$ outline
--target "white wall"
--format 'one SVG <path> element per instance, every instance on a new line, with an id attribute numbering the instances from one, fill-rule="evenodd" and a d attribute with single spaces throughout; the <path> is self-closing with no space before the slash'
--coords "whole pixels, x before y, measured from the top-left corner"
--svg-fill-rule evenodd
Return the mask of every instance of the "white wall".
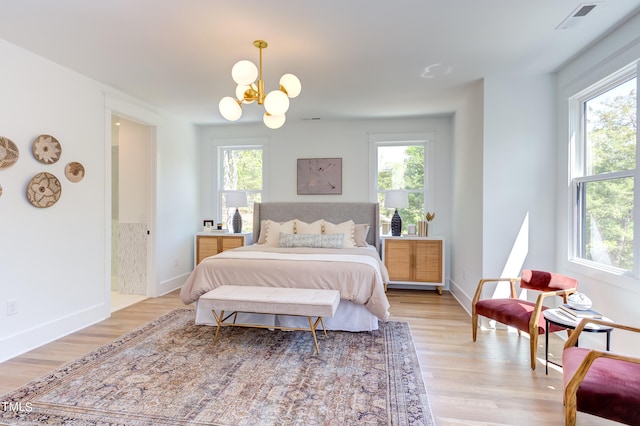
<path id="1" fill-rule="evenodd" d="M 621 68 L 640 59 L 640 14 L 636 16 L 561 69 L 558 74 L 558 121 L 557 142 L 558 146 L 557 177 L 556 185 L 559 189 L 557 193 L 557 263 L 559 271 L 578 278 L 580 291 L 588 295 L 594 302 L 594 307 L 618 322 L 640 326 L 640 280 L 636 277 L 618 275 L 586 267 L 570 260 L 570 241 L 568 237 L 571 225 L 569 211 L 571 200 L 568 183 L 569 171 L 569 154 L 571 137 L 568 125 L 568 98 Z M 614 350 L 631 351 L 640 354 L 640 339 L 624 338 L 618 331 L 612 334 L 612 346 Z"/>
<path id="2" fill-rule="evenodd" d="M 104 96 L 93 82 L 0 40 L 0 57 L 4 58 L 0 71 L 0 130 L 4 136 L 13 140 L 21 151 L 19 161 L 8 169 L 0 170 L 0 182 L 5 190 L 0 203 L 0 360 L 63 334 L 70 328 L 105 317 L 108 313 L 103 291 L 105 284 L 104 268 L 105 195 L 103 190 L 105 173 L 104 150 Z M 62 194 L 58 203 L 47 209 L 34 208 L 26 199 L 25 190 L 28 182 L 37 172 L 51 172 L 62 183 Z M 37 162 L 31 153 L 31 143 L 41 133 L 52 134 L 62 145 L 61 159 L 53 165 L 44 165 Z M 77 183 L 71 183 L 64 177 L 64 167 L 70 160 L 84 164 L 85 178 Z M 5 306 L 9 299 L 18 299 L 18 314 L 7 317 Z M 40 329 L 44 333 L 33 333 L 33 329 Z"/>
<path id="3" fill-rule="evenodd" d="M 451 245 L 453 249 L 450 256 L 450 292 L 468 309 L 479 276 L 482 276 L 483 258 L 483 122 L 484 85 L 481 80 L 470 86 L 466 99 L 457 108 L 454 124 L 455 133 L 452 151 L 451 177 L 452 181 L 452 206 Z"/>
<path id="4" fill-rule="evenodd" d="M 105 318 L 109 315 L 111 213 L 110 208 L 111 171 L 107 166 L 111 154 L 110 127 L 105 109 L 105 92 L 117 94 L 114 90 L 8 43 L 0 40 L 0 57 L 4 58 L 0 71 L 0 133 L 15 142 L 21 151 L 17 164 L 0 171 L 3 194 L 0 198 L 0 361 L 11 357 Z M 185 165 L 196 161 L 195 136 L 192 125 L 157 112 L 158 184 L 168 184 L 157 197 L 159 234 L 156 238 L 158 265 L 168 263 L 167 258 L 181 257 L 184 270 L 160 270 L 155 278 L 157 285 L 189 271 L 190 246 L 186 244 L 194 230 L 192 216 L 198 209 L 195 197 L 182 206 L 184 211 L 169 213 L 182 198 L 178 193 L 183 190 L 171 182 L 197 188 L 197 172 Z M 33 175 L 44 171 L 52 173 L 62 182 L 62 195 L 58 203 L 47 209 L 37 209 L 27 201 L 25 194 L 26 185 Z M 31 153 L 31 143 L 36 136 L 47 133 L 55 136 L 63 147 L 60 161 L 52 165 L 44 165 L 37 162 Z M 71 183 L 64 176 L 64 166 L 71 161 L 82 162 L 87 174 L 81 182 Z M 172 165 L 161 169 L 176 144 L 180 144 L 185 153 Z M 17 299 L 18 313 L 8 317 L 6 309 L 7 301 Z M 132 100 L 121 104 L 132 105 Z"/>
<path id="5" fill-rule="evenodd" d="M 201 230 L 201 187 L 199 163 L 200 151 L 196 128 L 192 124 L 161 113 L 160 122 L 157 128 L 156 181 L 156 224 L 155 228 L 156 242 L 156 287 L 151 289 L 149 296 L 159 296 L 181 286 L 193 269 L 194 233 Z"/>
<path id="6" fill-rule="evenodd" d="M 271 130 L 260 124 L 225 126 L 209 126 L 201 129 L 201 138 L 204 148 L 213 146 L 216 141 L 225 141 L 230 139 L 251 140 L 266 140 L 268 144 L 266 164 L 267 186 L 265 195 L 266 201 L 369 201 L 369 134 L 435 132 L 436 136 L 436 146 L 437 190 L 444 205 L 437 208 L 445 208 L 449 188 L 448 165 L 450 161 L 449 152 L 451 140 L 451 119 L 447 117 L 437 118 L 363 120 L 357 121 L 339 122 L 308 121 L 287 123 L 279 130 Z M 312 157 L 341 157 L 343 161 L 343 195 L 313 195 L 299 196 L 296 192 L 296 159 Z M 214 186 L 204 187 L 203 197 L 211 197 L 211 191 L 215 191 Z M 211 216 L 213 212 L 202 213 Z M 204 161 L 209 161 L 209 153 Z M 444 216 L 448 211 L 443 211 Z"/>
<path id="7" fill-rule="evenodd" d="M 118 218 L 121 223 L 149 223 L 148 217 L 150 187 L 149 177 L 151 172 L 150 167 L 151 146 L 155 144 L 153 132 L 151 132 L 151 128 L 122 118 L 121 125 L 117 127 L 119 134 L 119 186 L 118 190 L 119 198 L 119 211 Z"/>
<path id="8" fill-rule="evenodd" d="M 549 73 L 544 75 L 494 76 L 485 78 L 484 97 L 484 151 L 483 184 L 484 188 L 483 213 L 483 276 L 519 276 L 521 269 L 554 270 L 555 228 L 555 119 L 555 77 Z"/>
<path id="9" fill-rule="evenodd" d="M 470 95 L 465 104 L 460 106 L 456 115 L 456 133 L 454 153 L 454 209 L 456 219 L 453 238 L 457 250 L 452 259 L 452 292 L 468 310 L 478 282 L 482 277 L 518 276 L 523 268 L 554 270 L 555 230 L 555 143 L 555 111 L 553 107 L 555 96 L 555 80 L 552 74 L 515 76 L 503 75 L 486 77 Z"/>

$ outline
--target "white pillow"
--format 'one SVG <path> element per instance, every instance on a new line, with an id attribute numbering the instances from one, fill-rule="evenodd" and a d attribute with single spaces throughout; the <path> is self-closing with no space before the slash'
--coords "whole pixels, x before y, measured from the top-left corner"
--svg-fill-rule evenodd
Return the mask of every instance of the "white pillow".
<path id="1" fill-rule="evenodd" d="M 257 244 L 265 244 L 266 242 L 266 220 L 261 220 L 260 225 L 260 230 L 259 237 L 257 241 Z"/>
<path id="2" fill-rule="evenodd" d="M 354 239 L 356 247 L 366 247 L 370 244 L 367 243 L 367 238 L 370 228 L 369 224 L 356 224 L 354 227 Z"/>
<path id="3" fill-rule="evenodd" d="M 275 247 L 279 247 L 279 235 L 282 231 L 282 233 L 289 233 L 293 234 L 295 227 L 295 221 L 291 220 L 283 223 L 267 220 L 265 223 L 265 245 Z"/>
<path id="4" fill-rule="evenodd" d="M 344 248 L 352 248 L 356 247 L 354 237 L 354 231 L 355 225 L 353 220 L 350 220 L 339 224 L 335 224 L 325 221 L 324 222 L 324 234 L 344 234 Z"/>
<path id="5" fill-rule="evenodd" d="M 307 223 L 296 219 L 295 230 L 295 234 L 322 234 L 323 224 L 323 220 L 318 220 L 311 223 Z"/>

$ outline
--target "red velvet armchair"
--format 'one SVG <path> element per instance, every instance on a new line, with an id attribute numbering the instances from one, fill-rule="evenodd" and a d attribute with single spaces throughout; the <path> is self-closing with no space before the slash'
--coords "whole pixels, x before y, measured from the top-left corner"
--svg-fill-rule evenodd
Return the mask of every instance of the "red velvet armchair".
<path id="1" fill-rule="evenodd" d="M 530 335 L 530 346 L 531 369 L 535 371 L 538 336 L 545 333 L 545 323 L 542 312 L 547 309 L 543 304 L 544 299 L 551 296 L 562 297 L 565 304 L 568 296 L 576 291 L 578 283 L 576 279 L 558 274 L 541 271 L 523 270 L 521 278 L 493 278 L 481 279 L 476 290 L 472 303 L 472 331 L 473 341 L 476 342 L 478 323 L 478 316 L 483 316 L 509 326 L 517 328 L 519 336 L 522 330 Z M 510 297 L 498 299 L 481 299 L 483 287 L 488 282 L 510 281 Z M 519 288 L 533 290 L 539 292 L 536 302 L 518 299 L 516 288 L 516 282 L 520 283 Z M 553 325 L 548 328 L 550 333 L 567 329 Z"/>
<path id="2" fill-rule="evenodd" d="M 640 333 L 640 328 L 592 319 L 583 319 L 566 342 L 563 351 L 563 370 L 565 413 L 566 425 L 572 426 L 576 424 L 577 411 L 588 413 L 600 417 L 630 425 L 640 425 L 640 358 L 613 353 L 576 347 L 579 336 L 587 323 L 601 324 L 616 328 L 633 332 Z"/>

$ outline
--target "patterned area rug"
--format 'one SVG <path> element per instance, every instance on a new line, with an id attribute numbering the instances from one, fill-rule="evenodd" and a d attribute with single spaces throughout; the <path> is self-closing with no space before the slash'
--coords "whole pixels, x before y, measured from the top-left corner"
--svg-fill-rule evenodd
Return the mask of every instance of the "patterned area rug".
<path id="1" fill-rule="evenodd" d="M 357 333 L 331 331 L 326 338 L 319 332 L 320 355 L 316 355 L 312 337 L 309 332 L 238 328 L 223 328 L 217 345 L 212 347 L 213 327 L 194 325 L 194 310 L 177 309 L 71 363 L 0 398 L 0 423 L 14 425 L 254 425 L 352 425 L 356 424 L 397 425 L 430 425 L 434 424 L 408 324 L 403 322 L 387 322 L 378 331 Z"/>

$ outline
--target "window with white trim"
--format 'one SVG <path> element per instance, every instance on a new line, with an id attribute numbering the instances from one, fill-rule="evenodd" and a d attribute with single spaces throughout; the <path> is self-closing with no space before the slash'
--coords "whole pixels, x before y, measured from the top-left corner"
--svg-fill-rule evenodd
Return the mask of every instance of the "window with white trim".
<path id="1" fill-rule="evenodd" d="M 406 233 L 408 224 L 417 224 L 420 220 L 424 220 L 427 196 L 427 140 L 418 141 L 384 141 L 374 142 L 373 147 L 375 152 L 374 175 L 373 188 L 380 206 L 381 224 L 383 228 L 382 233 L 388 233 L 386 228 L 390 223 L 395 209 L 385 207 L 385 195 L 387 191 L 402 189 L 408 192 L 409 207 L 397 210 L 402 220 L 403 233 Z"/>
<path id="2" fill-rule="evenodd" d="M 226 228 L 231 229 L 231 221 L 235 211 L 235 207 L 227 207 L 226 200 L 227 191 L 245 191 L 247 195 L 248 206 L 239 208 L 243 223 L 242 228 L 244 232 L 250 232 L 253 227 L 253 202 L 261 202 L 263 190 L 263 146 L 220 146 L 218 150 L 219 168 L 218 214 Z"/>
<path id="3" fill-rule="evenodd" d="M 635 227 L 639 211 L 637 189 L 638 176 L 637 91 L 638 87 L 637 67 L 633 66 L 623 70 L 593 86 L 570 100 L 573 116 L 571 126 L 574 139 L 571 173 L 573 220 L 573 259 L 601 269 L 632 274 L 638 277 L 639 265 L 637 257 L 640 230 Z"/>

